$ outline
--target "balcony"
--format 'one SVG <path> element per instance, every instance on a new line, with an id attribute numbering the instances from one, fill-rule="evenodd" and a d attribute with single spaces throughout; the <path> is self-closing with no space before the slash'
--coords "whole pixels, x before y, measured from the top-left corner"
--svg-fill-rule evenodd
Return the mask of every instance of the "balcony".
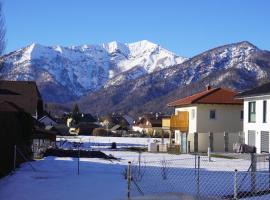
<path id="1" fill-rule="evenodd" d="M 188 120 L 189 116 L 187 111 L 183 112 L 178 112 L 177 115 L 172 115 L 171 118 L 167 118 L 162 120 L 162 126 L 164 129 L 168 128 L 174 130 L 179 130 L 183 132 L 188 131 L 188 127 L 189 123 Z"/>

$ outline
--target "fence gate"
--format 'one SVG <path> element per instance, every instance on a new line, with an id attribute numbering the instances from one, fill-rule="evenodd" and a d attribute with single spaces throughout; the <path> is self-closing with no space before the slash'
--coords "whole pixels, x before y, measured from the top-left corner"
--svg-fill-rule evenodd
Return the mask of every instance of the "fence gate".
<path id="1" fill-rule="evenodd" d="M 261 131 L 261 152 L 268 153 L 269 153 L 269 132 L 263 131 Z"/>

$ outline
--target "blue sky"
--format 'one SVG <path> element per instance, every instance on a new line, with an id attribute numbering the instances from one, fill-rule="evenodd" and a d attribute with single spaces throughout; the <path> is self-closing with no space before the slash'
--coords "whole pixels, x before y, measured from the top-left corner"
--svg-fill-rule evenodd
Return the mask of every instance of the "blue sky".
<path id="1" fill-rule="evenodd" d="M 217 46 L 229 43 L 247 40 L 254 44 L 260 48 L 270 50 L 270 1 L 265 0 L 163 0 L 3 0 L 4 11 L 7 29 L 7 52 L 20 48 L 34 42 L 46 45 L 61 45 L 66 46 L 84 44 L 100 44 L 116 40 L 117 41 L 127 43 L 145 39 L 158 44 L 180 55 L 190 57 L 209 49 Z"/>

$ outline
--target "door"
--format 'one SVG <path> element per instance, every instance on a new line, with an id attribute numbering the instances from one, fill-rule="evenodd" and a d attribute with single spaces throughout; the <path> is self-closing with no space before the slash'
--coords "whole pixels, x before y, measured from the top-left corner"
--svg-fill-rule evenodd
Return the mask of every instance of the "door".
<path id="1" fill-rule="evenodd" d="M 269 152 L 269 132 L 265 131 L 261 131 L 261 153 L 264 152 L 270 153 Z"/>
<path id="2" fill-rule="evenodd" d="M 181 133 L 181 153 L 187 153 L 187 133 Z"/>
<path id="3" fill-rule="evenodd" d="M 248 145 L 252 146 L 256 146 L 255 145 L 256 132 L 253 130 L 249 130 L 248 133 Z"/>

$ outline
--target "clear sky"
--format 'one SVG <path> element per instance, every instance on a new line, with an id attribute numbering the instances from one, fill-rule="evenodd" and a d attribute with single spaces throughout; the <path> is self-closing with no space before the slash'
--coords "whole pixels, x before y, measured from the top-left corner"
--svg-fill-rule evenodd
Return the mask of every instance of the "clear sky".
<path id="1" fill-rule="evenodd" d="M 3 0 L 4 11 L 7 29 L 7 52 L 20 48 L 34 42 L 46 45 L 61 45 L 66 46 L 84 44 L 100 44 L 112 41 L 117 41 L 126 43 L 133 42 L 145 39 L 158 44 L 180 55 L 190 57 L 209 49 L 221 45 L 229 43 L 247 40 L 254 44 L 260 48 L 270 50 L 270 0 L 160 0 Z"/>

